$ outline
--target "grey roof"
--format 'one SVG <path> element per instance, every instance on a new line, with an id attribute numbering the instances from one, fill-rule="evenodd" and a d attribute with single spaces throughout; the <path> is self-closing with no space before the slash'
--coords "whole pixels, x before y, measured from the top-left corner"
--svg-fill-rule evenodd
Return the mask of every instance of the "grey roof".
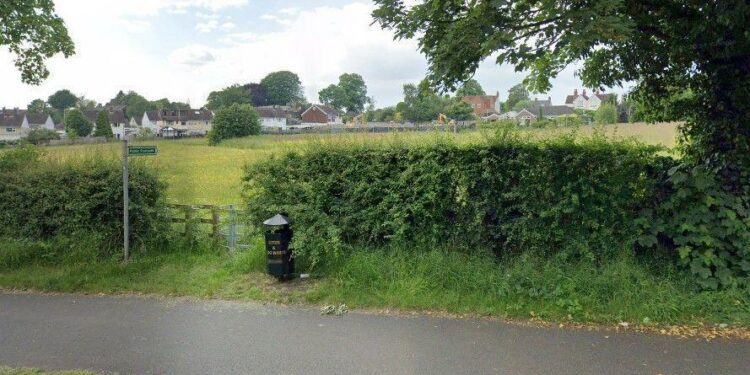
<path id="1" fill-rule="evenodd" d="M 281 214 L 276 214 L 276 215 L 264 221 L 263 224 L 269 226 L 279 226 L 288 225 L 292 224 L 292 220 L 288 218 L 288 217 Z"/>
<path id="2" fill-rule="evenodd" d="M 555 117 L 565 115 L 570 115 L 575 113 L 574 109 L 570 107 L 563 105 L 554 105 L 550 106 L 541 106 L 530 107 L 524 108 L 533 115 L 538 116 L 540 112 L 540 107 L 544 117 Z"/>
<path id="3" fill-rule="evenodd" d="M 49 117 L 49 114 L 43 113 L 27 113 L 27 120 L 30 126 L 39 125 L 44 125 Z"/>
<path id="4" fill-rule="evenodd" d="M 314 105 L 323 111 L 328 115 L 333 117 L 340 116 L 340 112 L 334 108 L 326 105 Z"/>
<path id="5" fill-rule="evenodd" d="M 256 109 L 259 114 L 260 118 L 287 118 L 287 112 L 280 108 L 272 107 L 257 107 Z"/>
<path id="6" fill-rule="evenodd" d="M 20 128 L 22 125 L 26 114 L 26 110 L 21 110 L 17 109 L 3 109 L 0 113 L 0 126 L 7 127 L 13 127 Z"/>

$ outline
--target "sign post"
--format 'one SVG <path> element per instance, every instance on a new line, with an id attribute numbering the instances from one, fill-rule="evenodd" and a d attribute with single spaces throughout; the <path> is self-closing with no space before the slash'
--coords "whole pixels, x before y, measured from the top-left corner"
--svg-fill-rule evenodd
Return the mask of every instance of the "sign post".
<path id="1" fill-rule="evenodd" d="M 155 146 L 128 146 L 128 141 L 126 138 L 123 143 L 123 236 L 123 250 L 124 262 L 127 263 L 129 259 L 129 178 L 129 156 L 155 156 L 158 152 L 158 148 Z"/>

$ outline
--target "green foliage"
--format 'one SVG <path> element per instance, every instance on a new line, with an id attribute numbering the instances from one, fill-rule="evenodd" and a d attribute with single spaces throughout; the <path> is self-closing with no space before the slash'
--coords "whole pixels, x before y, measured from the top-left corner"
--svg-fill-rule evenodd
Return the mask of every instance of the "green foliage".
<path id="1" fill-rule="evenodd" d="M 263 106 L 267 105 L 268 100 L 267 99 L 267 92 L 266 88 L 262 85 L 258 83 L 251 83 L 241 86 L 250 92 L 252 104 L 255 107 Z"/>
<path id="2" fill-rule="evenodd" d="M 50 107 L 47 103 L 47 102 L 42 99 L 34 99 L 28 104 L 27 109 L 30 113 L 49 113 L 47 112 L 50 108 Z"/>
<path id="3" fill-rule="evenodd" d="M 455 96 L 457 97 L 472 96 L 485 95 L 485 92 L 479 83 L 479 82 L 474 79 L 469 79 L 460 86 L 456 91 Z"/>
<path id="4" fill-rule="evenodd" d="M 210 144 L 215 145 L 226 139 L 260 134 L 260 125 L 259 116 L 256 110 L 248 104 L 235 104 L 222 108 L 217 111 L 213 120 L 213 124 L 208 136 Z"/>
<path id="5" fill-rule="evenodd" d="M 653 181 L 643 176 L 658 159 L 653 148 L 593 139 L 578 143 L 571 137 L 538 144 L 507 139 L 480 145 L 459 146 L 443 142 L 422 147 L 392 146 L 374 146 L 330 147 L 319 145 L 301 155 L 295 152 L 247 168 L 245 193 L 254 223 L 258 223 L 273 213 L 287 211 L 295 221 L 296 247 L 303 259 L 314 265 L 335 258 L 353 244 L 379 245 L 388 241 L 440 245 L 472 252 L 486 249 L 501 254 L 534 251 L 543 254 L 560 253 L 594 259 L 603 259 L 624 248 L 633 240 L 633 222 Z"/>
<path id="6" fill-rule="evenodd" d="M 529 91 L 526 88 L 522 82 L 511 87 L 508 92 L 508 99 L 506 102 L 507 107 L 517 111 L 516 107 L 519 102 L 526 101 L 530 101 Z"/>
<path id="7" fill-rule="evenodd" d="M 147 100 L 146 98 L 134 91 L 129 91 L 127 94 L 120 90 L 117 95 L 106 104 L 110 106 L 121 105 L 127 106 L 126 115 L 130 118 L 143 116 L 144 112 L 158 109 L 157 106 L 153 103 Z"/>
<path id="8" fill-rule="evenodd" d="M 643 104 L 660 112 L 688 119 L 683 129 L 686 156 L 716 172 L 724 186 L 736 194 L 750 196 L 750 59 L 750 33 L 746 31 L 750 3 L 740 0 L 679 2 L 627 0 L 607 0 L 576 3 L 541 0 L 448 2 L 441 0 L 427 0 L 407 7 L 402 1 L 375 0 L 374 18 L 385 28 L 393 29 L 397 38 L 418 38 L 420 51 L 426 55 L 429 64 L 427 78 L 431 85 L 449 91 L 472 76 L 482 61 L 490 57 L 500 64 L 512 64 L 516 71 L 528 71 L 526 86 L 537 92 L 547 92 L 551 87 L 551 79 L 568 66 L 579 63 L 583 67 L 577 72 L 586 87 L 613 87 L 628 82 L 638 82 L 634 92 Z M 693 97 L 684 97 L 687 89 Z"/>
<path id="9" fill-rule="evenodd" d="M 403 87 L 404 99 L 402 108 L 397 107 L 397 111 L 402 112 L 405 120 L 417 122 L 433 121 L 437 119 L 438 115 L 443 108 L 443 100 L 440 96 L 433 92 L 420 90 L 415 84 L 405 84 Z"/>
<path id="10" fill-rule="evenodd" d="M 518 112 L 524 109 L 533 107 L 533 102 L 532 104 L 531 100 L 525 99 L 523 99 L 516 102 L 510 108 L 514 111 Z M 534 115 L 539 115 L 535 113 L 534 113 Z"/>
<path id="11" fill-rule="evenodd" d="M 444 113 L 449 119 L 458 121 L 462 121 L 471 120 L 475 118 L 473 109 L 471 105 L 459 99 L 455 99 L 450 102 L 444 109 Z"/>
<path id="12" fill-rule="evenodd" d="M 260 84 L 266 89 L 266 99 L 268 105 L 288 105 L 292 103 L 304 100 L 304 97 L 301 82 L 297 74 L 289 71 L 277 71 L 269 74 L 261 80 Z"/>
<path id="13" fill-rule="evenodd" d="M 656 197 L 655 208 L 645 209 L 638 221 L 643 233 L 639 239 L 639 244 L 646 248 L 654 248 L 665 247 L 676 252 L 680 264 L 691 272 L 703 287 L 713 289 L 720 287 L 748 286 L 748 279 L 750 275 L 750 201 L 723 190 L 716 177 L 702 166 L 691 166 L 680 164 L 669 169 L 664 184 Z"/>
<path id="14" fill-rule="evenodd" d="M 91 134 L 93 126 L 81 111 L 77 109 L 70 109 L 66 114 L 64 121 L 66 133 L 74 137 L 85 137 Z"/>
<path id="15" fill-rule="evenodd" d="M 602 103 L 599 108 L 595 111 L 594 115 L 594 119 L 597 124 L 612 124 L 616 123 L 618 119 L 618 115 L 616 106 L 612 104 L 608 103 Z"/>
<path id="16" fill-rule="evenodd" d="M 0 46 L 6 46 L 13 57 L 15 65 L 20 72 L 22 81 L 28 84 L 37 85 L 49 76 L 49 72 L 45 64 L 47 60 L 60 52 L 66 58 L 74 54 L 74 44 L 70 37 L 62 19 L 56 14 L 53 1 L 45 0 L 28 0 L 24 1 L 3 1 L 0 5 Z"/>
<path id="17" fill-rule="evenodd" d="M 183 109 L 181 110 L 191 109 L 189 104 L 181 102 L 173 102 L 166 98 L 161 99 L 150 102 L 158 109 Z"/>
<path id="18" fill-rule="evenodd" d="M 366 118 L 368 122 L 388 122 L 395 121 L 395 117 L 396 111 L 394 107 L 387 107 L 368 111 L 366 113 Z"/>
<path id="19" fill-rule="evenodd" d="M 50 140 L 56 140 L 61 139 L 59 135 L 56 131 L 48 129 L 42 128 L 37 129 L 32 129 L 27 135 L 25 139 L 29 142 L 36 145 L 44 143 Z"/>
<path id="20" fill-rule="evenodd" d="M 102 253 L 116 252 L 122 242 L 122 179 L 121 164 L 118 160 L 97 158 L 79 161 L 60 161 L 40 158 L 37 150 L 29 146 L 0 154 L 0 236 L 33 240 L 46 240 L 69 235 L 72 241 L 76 239 L 76 233 L 82 232 L 97 233 Z M 154 170 L 133 162 L 130 172 L 131 228 L 134 245 L 145 244 L 167 233 L 168 223 L 162 215 L 164 199 L 163 194 L 165 186 L 157 177 Z"/>
<path id="21" fill-rule="evenodd" d="M 237 85 L 233 85 L 218 91 L 212 91 L 209 95 L 207 101 L 206 108 L 215 111 L 221 108 L 230 106 L 233 104 L 248 104 L 252 103 L 251 93 L 244 87 Z"/>
<path id="22" fill-rule="evenodd" d="M 93 135 L 98 136 L 105 137 L 109 139 L 114 137 L 113 131 L 112 131 L 110 123 L 110 118 L 108 112 L 105 110 L 101 110 L 97 115 L 95 126 L 95 129 Z"/>
<path id="23" fill-rule="evenodd" d="M 56 109 L 59 111 L 63 111 L 67 109 L 75 107 L 75 106 L 78 101 L 78 97 L 68 90 L 64 89 L 60 90 L 49 96 L 47 102 L 51 107 Z"/>
<path id="24" fill-rule="evenodd" d="M 338 110 L 343 110 L 347 112 L 360 113 L 365 110 L 365 106 L 372 101 L 367 95 L 367 87 L 361 75 L 354 73 L 346 73 L 339 76 L 339 81 L 337 85 L 330 85 L 319 92 L 319 100 L 324 104 L 329 105 Z"/>

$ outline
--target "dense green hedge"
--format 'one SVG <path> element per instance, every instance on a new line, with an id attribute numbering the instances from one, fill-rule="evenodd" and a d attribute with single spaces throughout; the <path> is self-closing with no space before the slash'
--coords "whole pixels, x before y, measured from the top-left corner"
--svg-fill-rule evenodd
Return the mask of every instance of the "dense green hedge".
<path id="1" fill-rule="evenodd" d="M 654 180 L 651 176 L 672 163 L 671 159 L 657 156 L 654 148 L 599 140 L 576 142 L 569 138 L 543 142 L 504 141 L 463 146 L 447 143 L 418 146 L 382 146 L 319 147 L 301 154 L 293 152 L 261 164 L 248 167 L 245 190 L 252 219 L 256 222 L 277 211 L 287 211 L 296 222 L 297 252 L 314 264 L 339 252 L 351 244 L 377 245 L 392 241 L 444 244 L 467 251 L 491 250 L 499 254 L 530 250 L 542 253 L 582 256 L 599 259 L 633 243 L 637 215 L 653 188 Z"/>
<path id="2" fill-rule="evenodd" d="M 0 236 L 34 240 L 47 240 L 61 235 L 69 236 L 79 232 L 96 232 L 105 240 L 103 252 L 116 250 L 122 244 L 122 169 L 119 161 L 110 159 L 94 159 L 70 161 L 58 161 L 41 158 L 37 150 L 30 146 L 0 154 Z M 137 244 L 155 238 L 168 228 L 163 216 L 163 192 L 165 187 L 157 177 L 154 171 L 136 163 L 130 170 L 130 183 L 132 240 Z"/>

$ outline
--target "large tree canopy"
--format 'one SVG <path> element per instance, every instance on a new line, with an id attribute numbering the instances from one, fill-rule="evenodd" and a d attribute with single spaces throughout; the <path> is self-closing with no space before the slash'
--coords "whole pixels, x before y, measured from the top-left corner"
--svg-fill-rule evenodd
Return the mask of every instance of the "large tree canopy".
<path id="1" fill-rule="evenodd" d="M 479 82 L 474 79 L 469 79 L 460 86 L 456 91 L 455 96 L 457 97 L 470 96 L 485 95 L 485 92 Z"/>
<path id="2" fill-rule="evenodd" d="M 48 97 L 47 103 L 52 107 L 60 111 L 74 107 L 77 103 L 79 98 L 69 90 L 63 89 L 64 90 L 59 90 Z"/>
<path id="3" fill-rule="evenodd" d="M 266 96 L 267 104 L 272 105 L 286 105 L 303 100 L 304 98 L 301 82 L 297 74 L 289 71 L 279 71 L 271 73 L 264 77 L 260 83 L 266 89 Z"/>
<path id="4" fill-rule="evenodd" d="M 236 84 L 217 91 L 213 91 L 208 95 L 206 107 L 211 110 L 215 111 L 221 108 L 230 106 L 233 104 L 251 104 L 252 100 L 250 92 L 245 88 Z"/>
<path id="5" fill-rule="evenodd" d="M 649 105 L 657 107 L 675 91 L 691 89 L 696 99 L 689 108 L 689 120 L 683 130 L 690 140 L 687 149 L 689 158 L 709 164 L 732 185 L 750 185 L 750 36 L 747 27 L 750 22 L 750 3 L 744 0 L 667 0 L 655 1 L 633 0 L 478 0 L 470 1 L 428 0 L 406 5 L 404 0 L 375 0 L 377 6 L 373 15 L 383 27 L 393 29 L 397 38 L 419 38 L 419 46 L 429 62 L 428 81 L 437 88 L 450 89 L 469 78 L 485 58 L 494 58 L 496 62 L 514 65 L 517 71 L 528 71 L 527 86 L 537 92 L 549 91 L 551 79 L 569 64 L 583 62 L 578 73 L 586 86 L 603 88 L 629 82 L 636 82 L 635 95 L 646 98 Z"/>
<path id="6" fill-rule="evenodd" d="M 359 113 L 365 110 L 365 106 L 372 101 L 367 95 L 367 87 L 364 80 L 361 75 L 354 73 L 346 73 L 339 76 L 339 81 L 337 85 L 330 85 L 319 92 L 319 100 L 323 103 L 331 106 L 339 110 L 344 110 L 347 112 Z"/>
<path id="7" fill-rule="evenodd" d="M 21 73 L 21 78 L 24 83 L 33 84 L 38 84 L 49 76 L 49 72 L 46 66 L 46 60 L 59 53 L 67 58 L 74 53 L 74 45 L 61 18 L 55 13 L 54 4 L 51 0 L 2 0 L 0 4 L 0 46 L 6 46 L 14 58 L 15 65 Z"/>

